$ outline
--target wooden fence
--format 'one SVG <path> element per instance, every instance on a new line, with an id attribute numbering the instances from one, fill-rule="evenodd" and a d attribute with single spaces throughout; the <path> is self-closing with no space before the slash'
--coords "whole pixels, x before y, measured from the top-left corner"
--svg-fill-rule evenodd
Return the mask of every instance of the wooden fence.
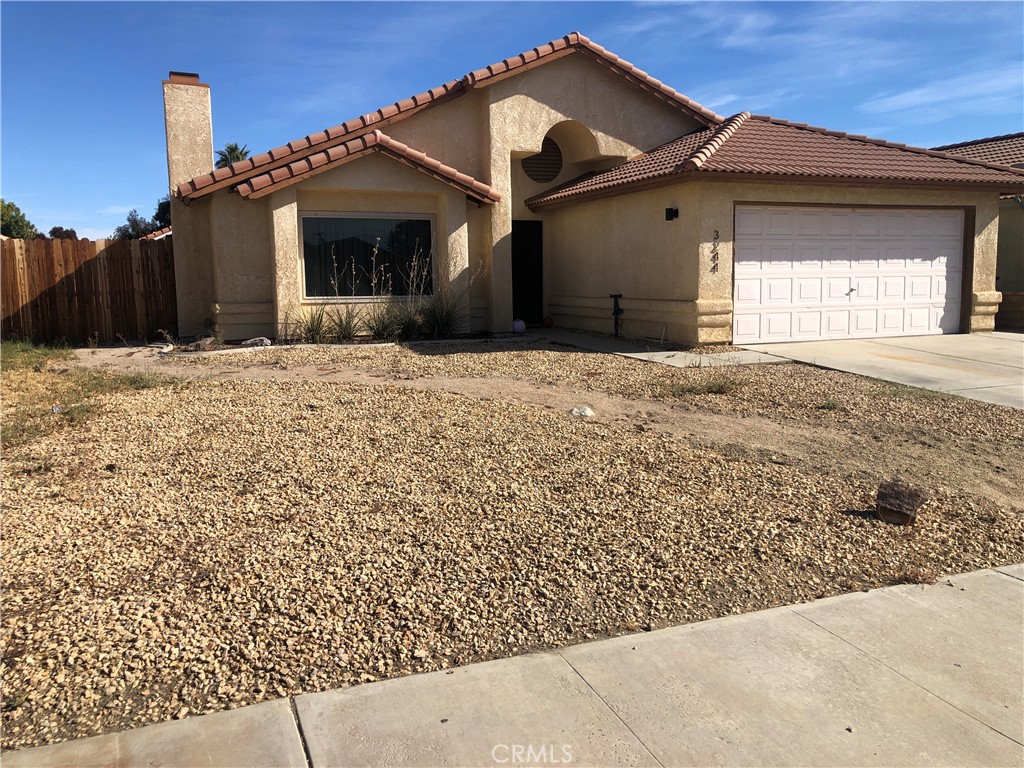
<path id="1" fill-rule="evenodd" d="M 0 302 L 3 338 L 29 339 L 39 344 L 63 339 L 78 344 L 94 340 L 98 343 L 113 343 L 122 340 L 151 340 L 159 337 L 162 330 L 177 336 L 177 316 L 172 239 L 157 240 L 72 240 L 64 239 L 2 240 L 0 246 Z"/>

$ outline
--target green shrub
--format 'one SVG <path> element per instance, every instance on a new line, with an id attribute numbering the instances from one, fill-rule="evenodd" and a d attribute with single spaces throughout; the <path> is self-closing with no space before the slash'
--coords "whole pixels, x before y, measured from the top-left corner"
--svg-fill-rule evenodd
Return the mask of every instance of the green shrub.
<path id="1" fill-rule="evenodd" d="M 329 334 L 339 341 L 351 342 L 362 332 L 363 322 L 356 307 L 349 305 L 341 307 L 334 307 L 329 317 Z"/>
<path id="2" fill-rule="evenodd" d="M 380 341 L 394 341 L 398 336 L 397 319 L 393 309 L 392 300 L 370 304 L 366 312 L 365 323 L 366 329 L 373 339 Z"/>
<path id="3" fill-rule="evenodd" d="M 458 297 L 443 288 L 423 301 L 421 313 L 422 332 L 425 337 L 433 339 L 449 338 L 453 336 L 458 330 L 463 317 L 463 309 Z"/>
<path id="4" fill-rule="evenodd" d="M 330 339 L 330 326 L 326 312 L 327 308 L 325 304 L 318 304 L 303 311 L 298 320 L 298 336 L 302 342 L 316 344 L 327 343 Z"/>

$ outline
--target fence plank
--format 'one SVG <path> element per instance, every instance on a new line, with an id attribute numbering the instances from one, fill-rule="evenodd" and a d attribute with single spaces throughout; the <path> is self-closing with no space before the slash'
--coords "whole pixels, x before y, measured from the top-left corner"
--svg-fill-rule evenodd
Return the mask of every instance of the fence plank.
<path id="1" fill-rule="evenodd" d="M 0 330 L 4 338 L 26 338 L 38 342 L 52 342 L 62 338 L 78 343 L 93 337 L 100 343 L 114 343 L 121 339 L 146 340 L 156 337 L 160 329 L 176 335 L 177 326 L 172 243 L 170 237 L 157 241 L 52 240 L 39 238 L 32 240 L 4 240 L 0 246 L 0 309 L 3 315 Z"/>

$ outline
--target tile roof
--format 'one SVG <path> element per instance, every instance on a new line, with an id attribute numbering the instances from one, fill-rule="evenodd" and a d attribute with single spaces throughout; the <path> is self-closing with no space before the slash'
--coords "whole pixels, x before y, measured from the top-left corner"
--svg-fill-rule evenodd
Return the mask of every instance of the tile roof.
<path id="1" fill-rule="evenodd" d="M 838 184 L 888 183 L 939 186 L 983 185 L 1024 191 L 1024 172 L 1003 166 L 871 138 L 847 134 L 744 112 L 732 117 L 719 126 L 686 135 L 609 170 L 581 177 L 525 201 L 533 209 L 569 200 L 616 193 L 618 189 L 657 184 L 669 179 L 708 178 L 714 175 L 745 175 L 749 177 L 790 177 L 833 181 Z"/>
<path id="2" fill-rule="evenodd" d="M 243 198 L 256 199 L 371 153 L 379 152 L 406 164 L 463 192 L 478 203 L 485 204 L 495 203 L 501 199 L 500 193 L 491 187 L 404 144 L 376 130 L 371 132 L 248 179 L 238 185 L 237 191 Z"/>
<path id="3" fill-rule="evenodd" d="M 285 145 L 198 177 L 179 185 L 177 192 L 184 198 L 196 198 L 239 183 L 250 177 L 347 141 L 361 134 L 410 116 L 421 110 L 463 95 L 476 88 L 485 86 L 569 54 L 582 53 L 655 96 L 675 106 L 706 125 L 717 125 L 723 118 L 656 79 L 576 31 L 564 37 L 445 83 L 437 87 L 338 125 L 293 141 Z"/>
<path id="4" fill-rule="evenodd" d="M 937 151 L 1003 165 L 1011 165 L 1024 164 L 1024 132 L 1015 133 L 941 146 L 932 148 Z"/>
<path id="5" fill-rule="evenodd" d="M 139 239 L 153 240 L 162 239 L 172 234 L 172 226 L 167 226 L 146 235 Z"/>

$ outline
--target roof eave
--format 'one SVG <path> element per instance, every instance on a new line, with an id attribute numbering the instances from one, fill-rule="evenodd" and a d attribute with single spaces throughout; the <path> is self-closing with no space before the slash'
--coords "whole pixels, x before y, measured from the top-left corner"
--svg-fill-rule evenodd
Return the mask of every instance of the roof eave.
<path id="1" fill-rule="evenodd" d="M 931 189 L 935 190 L 966 189 L 1012 196 L 1024 194 L 1024 179 L 1018 192 L 1006 192 L 1007 185 L 993 182 L 920 180 L 910 179 L 891 179 L 875 177 L 836 177 L 705 170 L 685 170 L 654 178 L 597 189 L 544 202 L 543 193 L 524 202 L 530 210 L 550 209 L 593 200 L 629 194 L 682 183 L 699 182 L 732 182 L 741 181 L 761 183 L 786 184 L 798 183 L 811 186 L 829 186 L 907 189 Z"/>

